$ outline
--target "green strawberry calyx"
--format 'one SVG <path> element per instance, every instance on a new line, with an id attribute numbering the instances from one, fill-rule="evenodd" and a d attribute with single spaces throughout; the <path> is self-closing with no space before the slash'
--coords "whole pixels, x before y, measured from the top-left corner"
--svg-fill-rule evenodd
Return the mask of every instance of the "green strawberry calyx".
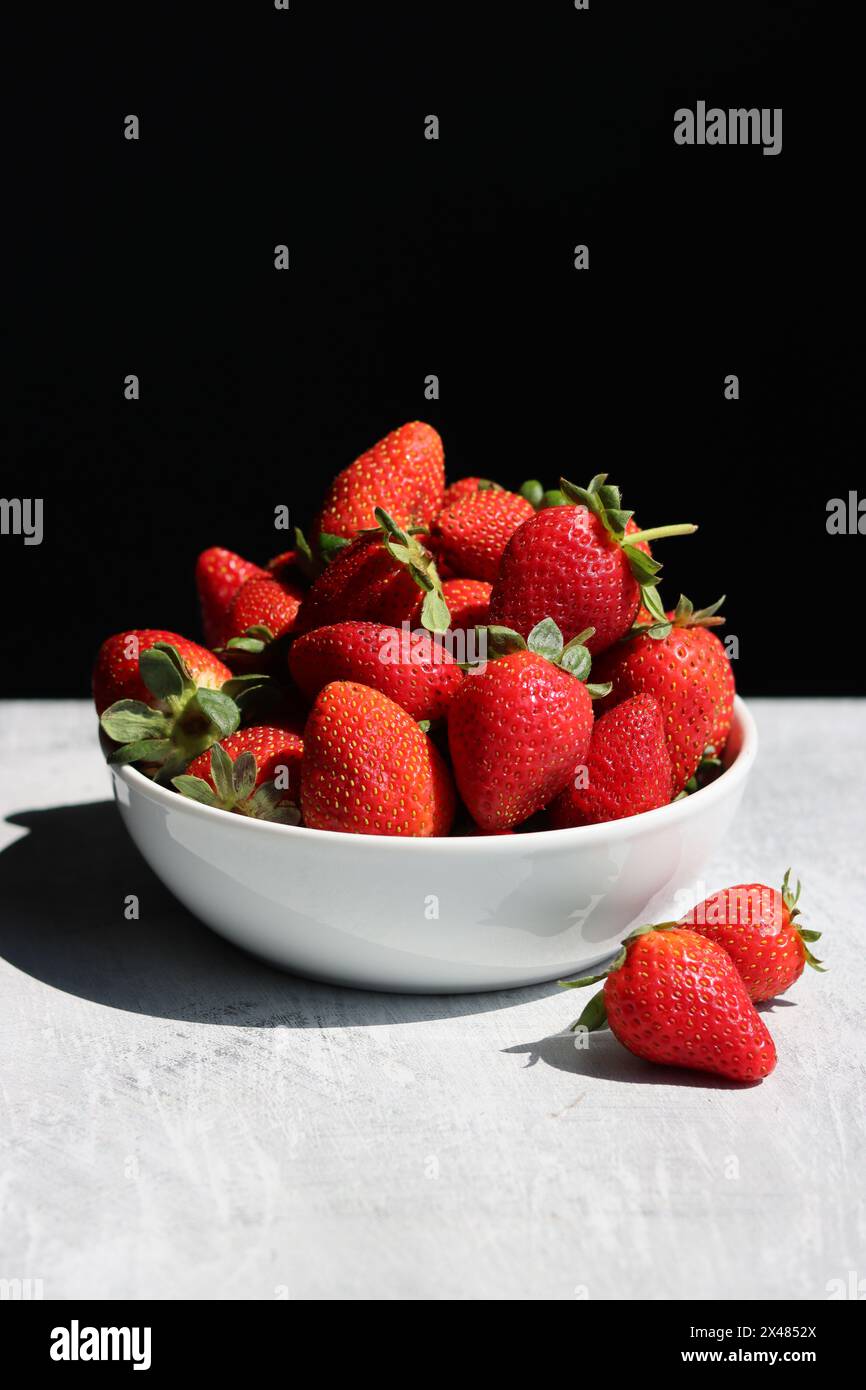
<path id="1" fill-rule="evenodd" d="M 800 909 L 798 905 L 801 893 L 801 881 L 797 881 L 796 890 L 789 883 L 791 871 L 789 867 L 785 873 L 781 887 L 781 893 L 784 906 L 788 910 L 789 919 L 801 942 L 807 964 L 812 968 L 821 973 L 826 973 L 826 968 L 820 960 L 814 956 L 810 949 L 810 944 L 820 939 L 822 933 L 801 926 L 795 919 L 800 915 Z"/>
<path id="2" fill-rule="evenodd" d="M 588 683 L 586 679 L 590 672 L 592 657 L 584 643 L 596 633 L 594 627 L 589 627 L 565 643 L 561 630 L 553 619 L 545 618 L 535 625 L 525 640 L 519 632 L 501 625 L 476 626 L 479 650 L 486 651 L 486 660 L 494 660 L 516 652 L 528 651 L 549 661 L 583 682 L 592 698 L 602 698 L 612 690 L 612 683 L 596 684 Z"/>
<path id="3" fill-rule="evenodd" d="M 691 523 L 673 524 L 626 534 L 626 528 L 634 512 L 622 509 L 620 488 L 607 482 L 607 473 L 596 474 L 585 489 L 564 478 L 560 479 L 560 490 L 573 505 L 584 505 L 596 516 L 612 540 L 620 546 L 629 564 L 631 572 L 639 587 L 642 602 L 658 623 L 666 620 L 657 589 L 660 563 L 637 548 L 639 544 L 667 537 L 694 533 L 698 528 Z"/>
<path id="4" fill-rule="evenodd" d="M 718 611 L 724 603 L 726 596 L 722 595 L 715 603 L 705 608 L 696 610 L 691 600 L 681 593 L 676 607 L 670 619 L 662 608 L 662 615 L 660 619 L 656 618 L 650 623 L 634 623 L 624 641 L 643 633 L 655 639 L 665 639 L 674 628 L 713 627 L 723 625 L 726 620 Z"/>
<path id="5" fill-rule="evenodd" d="M 156 781 L 165 783 L 191 759 L 237 729 L 240 723 L 241 711 L 231 688 L 236 683 L 228 681 L 222 690 L 197 687 L 185 663 L 175 647 L 167 643 L 157 643 L 139 655 L 139 672 L 145 685 L 154 698 L 153 706 L 139 700 L 121 699 L 105 710 L 100 718 L 100 725 L 106 736 L 119 746 L 109 754 L 108 763 L 122 765 L 139 762 L 159 766 Z"/>
<path id="6" fill-rule="evenodd" d="M 680 924 L 676 922 L 665 922 L 657 924 L 649 924 L 641 926 L 632 931 L 623 941 L 620 949 L 607 970 L 595 975 L 583 977 L 575 980 L 558 982 L 562 988 L 581 988 L 604 981 L 611 975 L 621 970 L 627 959 L 628 947 L 639 938 L 649 933 L 676 930 L 681 930 Z M 598 1030 L 607 1026 L 607 1013 L 603 990 L 591 998 L 580 1016 L 570 1027 L 569 1031 L 585 1030 L 589 1032 Z"/>
<path id="7" fill-rule="evenodd" d="M 414 582 L 424 595 L 421 612 L 421 623 L 429 632 L 442 633 L 448 630 L 451 619 L 433 554 L 419 541 L 419 536 L 425 534 L 421 528 L 402 529 L 382 507 L 376 507 L 374 512 L 379 526 L 360 532 L 361 535 L 379 536 L 386 550 L 397 563 L 405 566 Z"/>
<path id="8" fill-rule="evenodd" d="M 253 753 L 246 749 L 233 761 L 218 742 L 211 748 L 210 767 L 213 786 L 206 780 L 193 775 L 183 774 L 171 777 L 172 784 L 180 794 L 201 804 L 267 821 L 296 826 L 300 820 L 299 809 L 272 780 L 256 788 L 257 766 Z"/>

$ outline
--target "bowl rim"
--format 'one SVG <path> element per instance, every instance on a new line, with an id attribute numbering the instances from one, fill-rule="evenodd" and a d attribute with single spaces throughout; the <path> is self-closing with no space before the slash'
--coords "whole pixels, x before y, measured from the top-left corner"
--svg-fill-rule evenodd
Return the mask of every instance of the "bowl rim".
<path id="1" fill-rule="evenodd" d="M 739 726 L 742 744 L 732 763 L 711 784 L 676 802 L 630 817 L 591 825 L 523 832 L 513 835 L 454 835 L 434 837 L 371 835 L 286 825 L 233 815 L 238 833 L 267 834 L 321 844 L 330 843 L 357 848 L 361 840 L 394 852 L 451 853 L 520 853 L 529 847 L 559 849 L 626 840 L 633 834 L 686 820 L 733 792 L 747 779 L 758 753 L 758 734 L 754 718 L 742 698 L 736 695 L 732 727 Z M 131 765 L 110 767 L 113 776 L 127 785 L 129 791 L 177 813 L 205 819 L 216 817 L 220 823 L 233 813 L 199 803 L 157 784 Z"/>

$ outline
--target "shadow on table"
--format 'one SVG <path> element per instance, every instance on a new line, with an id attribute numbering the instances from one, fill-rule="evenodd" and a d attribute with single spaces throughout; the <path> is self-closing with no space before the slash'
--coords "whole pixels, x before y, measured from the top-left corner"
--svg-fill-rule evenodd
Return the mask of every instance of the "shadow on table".
<path id="1" fill-rule="evenodd" d="M 742 1090 L 761 1083 L 742 1083 L 700 1072 L 653 1064 L 635 1056 L 622 1046 L 608 1030 L 590 1035 L 586 1048 L 575 1048 L 573 1034 L 565 1033 L 548 1036 L 536 1042 L 518 1045 L 503 1049 L 505 1053 L 527 1055 L 526 1067 L 533 1066 L 540 1062 L 576 1077 L 626 1083 L 677 1086 L 716 1090 Z"/>
<path id="2" fill-rule="evenodd" d="M 243 953 L 207 929 L 170 894 L 142 859 L 123 828 L 112 801 L 17 813 L 6 822 L 28 831 L 0 853 L 0 955 L 19 970 L 59 990 L 110 1007 L 152 1016 L 232 1026 L 310 1028 L 387 1024 L 479 1014 L 555 992 L 557 985 L 474 995 L 422 996 L 367 992 L 315 983 L 284 973 Z M 134 893 L 140 904 L 140 920 L 126 920 L 125 901 Z"/>

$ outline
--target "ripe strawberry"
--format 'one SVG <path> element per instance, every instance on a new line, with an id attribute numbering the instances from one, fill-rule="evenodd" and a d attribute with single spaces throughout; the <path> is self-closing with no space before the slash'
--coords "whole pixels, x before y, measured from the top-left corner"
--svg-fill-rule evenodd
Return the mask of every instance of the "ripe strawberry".
<path id="1" fill-rule="evenodd" d="M 462 498 L 476 493 L 481 489 L 498 489 L 499 485 L 487 479 L 474 476 L 459 479 L 447 486 L 443 495 L 440 507 L 436 516 Z"/>
<path id="2" fill-rule="evenodd" d="M 808 944 L 819 939 L 822 933 L 803 928 L 796 922 L 801 887 L 798 881 L 796 893 L 789 887 L 790 869 L 785 874 L 781 891 L 759 884 L 737 885 L 711 895 L 679 919 L 681 925 L 715 942 L 727 951 L 743 979 L 750 998 L 759 1001 L 775 997 L 787 991 L 801 975 L 806 964 L 819 971 L 825 969 L 811 952 Z"/>
<path id="3" fill-rule="evenodd" d="M 167 644 L 175 648 L 196 685 L 217 691 L 232 677 L 232 673 L 211 651 L 175 633 L 164 630 L 141 629 L 124 631 L 106 639 L 100 647 L 93 670 L 92 681 L 93 696 L 97 714 L 101 715 L 111 704 L 123 698 L 153 704 L 157 702 L 140 669 L 139 657 L 158 644 Z"/>
<path id="4" fill-rule="evenodd" d="M 295 582 L 278 582 L 267 575 L 248 580 L 240 587 L 232 602 L 225 623 L 226 641 L 241 638 L 255 629 L 255 635 L 267 642 L 285 635 L 293 630 L 304 593 L 303 587 Z"/>
<path id="5" fill-rule="evenodd" d="M 369 622 L 343 622 L 318 629 L 296 640 L 289 650 L 289 669 L 296 684 L 311 701 L 325 685 L 333 681 L 351 681 L 378 689 L 401 706 L 416 720 L 436 720 L 442 717 L 452 696 L 463 680 L 462 670 L 450 653 L 426 631 L 411 631 Z"/>
<path id="6" fill-rule="evenodd" d="M 93 672 L 93 694 L 102 729 L 111 740 L 121 745 L 110 754 L 109 762 L 119 764 L 138 762 L 162 767 L 157 780 L 166 781 L 187 761 L 239 727 L 240 712 L 232 696 L 238 690 L 230 670 L 210 651 L 172 632 L 145 629 L 122 632 L 106 640 L 99 650 Z"/>
<path id="7" fill-rule="evenodd" d="M 472 492 L 466 492 L 443 507 L 431 529 L 431 546 L 440 562 L 452 573 L 493 583 L 496 578 L 505 546 L 519 525 L 535 514 L 532 504 L 517 493 L 484 485 Z"/>
<path id="8" fill-rule="evenodd" d="M 303 741 L 297 727 L 253 726 L 237 731 L 191 761 L 185 774 L 172 778 L 173 785 L 182 794 L 202 804 L 253 817 L 288 824 L 297 824 L 299 819 L 298 802 Z"/>
<path id="9" fill-rule="evenodd" d="M 569 987 L 579 987 L 604 980 L 604 989 L 592 998 L 574 1027 L 593 1031 L 608 1023 L 615 1037 L 632 1053 L 651 1062 L 711 1072 L 743 1083 L 764 1079 L 776 1065 L 776 1050 L 768 1029 L 755 1010 L 731 958 L 723 948 L 693 931 L 680 929 L 674 922 L 639 928 L 629 936 L 607 973 L 567 983 Z"/>
<path id="10" fill-rule="evenodd" d="M 475 821 L 484 831 L 510 829 L 547 805 L 563 788 L 587 754 L 593 722 L 592 692 L 583 682 L 590 664 L 583 633 L 563 650 L 562 634 L 550 620 L 538 624 L 527 641 L 509 630 L 488 629 L 488 641 L 500 655 L 466 677 L 448 707 L 449 745 L 459 792 Z"/>
<path id="11" fill-rule="evenodd" d="M 647 695 L 638 695 L 624 702 L 600 718 L 594 725 L 585 767 L 578 770 L 578 777 L 566 786 L 550 807 L 551 825 L 556 828 L 590 824 L 629 817 L 668 804 L 672 794 L 671 768 L 660 707 L 655 699 Z"/>
<path id="12" fill-rule="evenodd" d="M 431 426 L 415 420 L 390 433 L 339 474 L 332 484 L 313 529 L 315 541 L 321 532 L 347 538 L 375 524 L 374 512 L 377 507 L 385 509 L 401 529 L 416 526 L 427 528 L 441 504 L 444 488 L 444 456 L 441 438 Z"/>
<path id="13" fill-rule="evenodd" d="M 423 594 L 421 622 L 431 631 L 446 631 L 449 617 L 440 579 L 432 556 L 416 536 L 403 531 L 382 508 L 376 508 L 377 528 L 363 533 L 338 551 L 302 599 L 294 631 L 298 636 L 319 627 L 350 620 L 367 621 L 399 626 L 416 603 L 419 588 Z"/>
<path id="14" fill-rule="evenodd" d="M 319 693 L 305 727 L 300 798 L 307 827 L 355 833 L 429 837 L 447 835 L 455 812 L 455 793 L 448 768 L 427 735 L 404 709 L 379 691 L 357 683 L 340 681 L 329 684 Z"/>
<path id="15" fill-rule="evenodd" d="M 561 479 L 562 492 L 576 505 L 545 507 L 520 525 L 507 543 L 491 598 L 491 622 L 515 629 L 525 636 L 544 616 L 550 616 L 559 626 L 566 641 L 590 625 L 596 631 L 588 646 L 591 653 L 600 653 L 624 636 L 632 626 L 641 598 L 656 619 L 664 617 L 655 587 L 660 566 L 650 555 L 647 542 L 665 536 L 690 533 L 697 528 L 686 524 L 638 531 L 629 512 L 622 510 L 619 489 L 606 483 L 606 475 L 600 473 L 585 490 Z"/>
<path id="16" fill-rule="evenodd" d="M 201 613 L 202 627 L 206 644 L 210 647 L 220 646 L 225 640 L 224 624 L 231 603 L 240 586 L 252 577 L 264 577 L 265 572 L 257 565 L 226 549 L 219 547 L 211 547 L 200 554 L 196 563 L 195 576 Z"/>
<path id="17" fill-rule="evenodd" d="M 489 603 L 492 586 L 485 581 L 461 578 L 445 580 L 442 585 L 443 596 L 450 614 L 450 629 L 457 630 L 484 626 L 488 623 Z M 421 624 L 423 597 L 416 591 L 414 599 L 403 618 L 413 629 Z"/>
<path id="18" fill-rule="evenodd" d="M 595 667 L 596 679 L 612 682 L 612 692 L 599 704 L 602 712 L 632 695 L 645 693 L 656 697 L 665 721 L 675 794 L 681 791 L 695 774 L 707 747 L 719 753 L 727 740 L 733 715 L 734 677 L 724 646 L 707 627 L 724 620 L 714 616 L 723 599 L 708 609 L 695 612 L 689 600 L 681 596 L 677 609 L 618 647 L 600 656 Z"/>

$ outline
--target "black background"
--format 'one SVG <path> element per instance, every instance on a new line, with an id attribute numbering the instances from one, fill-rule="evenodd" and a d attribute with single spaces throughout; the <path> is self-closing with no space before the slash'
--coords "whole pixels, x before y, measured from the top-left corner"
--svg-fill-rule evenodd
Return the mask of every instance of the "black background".
<path id="1" fill-rule="evenodd" d="M 826 534 L 826 501 L 864 487 L 861 424 L 862 225 L 855 214 L 863 182 L 856 50 L 845 10 L 811 0 L 721 5 L 545 5 L 347 4 L 294 0 L 288 13 L 252 0 L 236 7 L 113 6 L 85 20 L 75 6 L 40 6 L 12 43 L 5 131 L 4 495 L 45 497 L 45 539 L 39 548 L 3 536 L 4 694 L 83 695 L 98 641 L 124 626 L 161 626 L 198 637 L 192 569 L 199 549 L 221 543 L 261 561 L 286 543 L 271 525 L 279 502 L 306 525 L 330 476 L 392 427 L 420 416 L 443 432 L 449 477 L 478 472 L 507 484 L 608 471 L 643 524 L 697 520 L 700 534 L 658 546 L 671 603 L 681 588 L 701 604 L 726 591 L 729 626 L 740 638 L 739 686 L 748 693 L 847 693 L 862 686 L 849 641 L 860 610 L 854 564 L 866 540 Z M 783 151 L 774 158 L 753 147 L 680 148 L 673 143 L 673 111 L 703 98 L 709 105 L 783 107 Z M 589 244 L 590 271 L 573 270 L 574 244 Z M 275 244 L 290 245 L 291 270 L 273 269 Z M 124 401 L 123 379 L 140 375 L 141 401 Z M 740 375 L 741 400 L 723 399 L 726 373 Z M 122 137 L 127 113 L 141 118 L 140 142 Z M 426 374 L 440 376 L 441 400 L 424 400 Z M 423 138 L 427 113 L 441 119 L 439 142 Z"/>

